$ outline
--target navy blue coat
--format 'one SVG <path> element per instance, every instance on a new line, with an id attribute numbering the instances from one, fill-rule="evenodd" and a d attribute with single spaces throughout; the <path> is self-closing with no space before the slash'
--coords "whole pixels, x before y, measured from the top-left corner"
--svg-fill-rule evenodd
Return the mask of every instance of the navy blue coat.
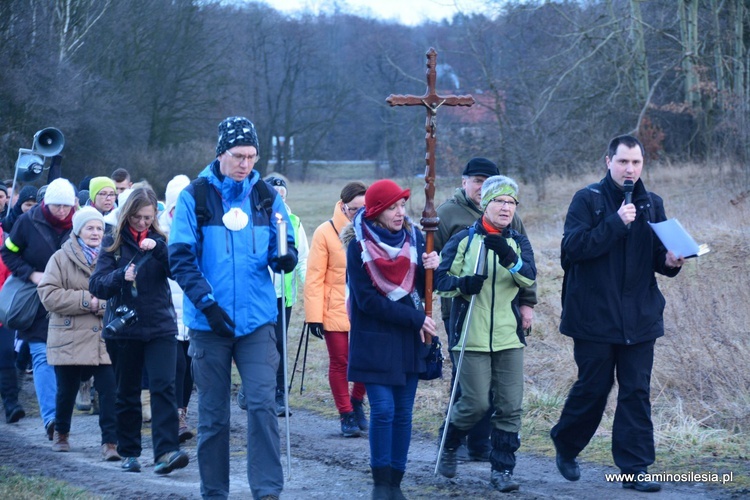
<path id="1" fill-rule="evenodd" d="M 44 217 L 42 205 L 37 204 L 17 219 L 6 241 L 1 250 L 3 261 L 8 268 L 17 277 L 28 281 L 33 272 L 44 272 L 48 261 L 69 237 L 71 229 L 58 233 Z M 46 309 L 40 303 L 33 323 L 29 329 L 18 332 L 19 338 L 26 341 L 37 342 L 46 342 L 49 321 Z"/>
<path id="2" fill-rule="evenodd" d="M 599 184 L 600 194 L 593 193 L 586 187 L 574 195 L 565 220 L 562 251 L 570 261 L 563 287 L 563 305 L 560 332 L 573 338 L 615 344 L 634 344 L 654 340 L 664 334 L 663 319 L 665 300 L 658 287 L 655 272 L 671 277 L 676 276 L 681 268 L 667 268 L 665 262 L 667 251 L 648 224 L 650 213 L 654 212 L 655 223 L 666 220 L 662 199 L 655 194 L 647 192 L 641 179 L 635 184 L 633 198 L 638 213 L 629 230 L 617 213 L 625 196 L 608 174 Z"/>
<path id="3" fill-rule="evenodd" d="M 104 251 L 113 244 L 113 237 L 109 235 L 105 236 L 95 270 L 89 281 L 89 291 L 99 299 L 110 299 L 123 291 L 123 302 L 137 313 L 138 319 L 136 323 L 125 328 L 120 338 L 124 339 L 148 341 L 158 337 L 173 336 L 177 334 L 176 316 L 171 297 L 171 293 L 167 278 L 171 277 L 166 243 L 162 237 L 149 231 L 148 237 L 156 240 L 156 246 L 152 251 L 151 257 L 138 269 L 136 280 L 137 296 L 133 296 L 132 282 L 125 281 L 124 277 L 126 268 L 135 256 L 135 264 L 145 253 L 139 248 L 129 229 L 124 228 L 119 260 L 116 259 L 115 252 Z M 114 338 L 104 330 L 103 338 Z"/>
<path id="4" fill-rule="evenodd" d="M 388 385 L 405 385 L 407 373 L 423 373 L 426 369 L 426 357 L 430 349 L 420 341 L 419 332 L 425 320 L 425 311 L 416 309 L 409 295 L 397 301 L 391 300 L 377 291 L 363 264 L 360 244 L 354 239 L 347 245 L 347 278 L 349 293 L 350 336 L 348 377 L 350 381 Z M 424 269 L 421 258 L 425 250 L 425 241 L 417 229 L 417 243 L 418 265 L 415 281 L 420 298 L 424 296 Z"/>

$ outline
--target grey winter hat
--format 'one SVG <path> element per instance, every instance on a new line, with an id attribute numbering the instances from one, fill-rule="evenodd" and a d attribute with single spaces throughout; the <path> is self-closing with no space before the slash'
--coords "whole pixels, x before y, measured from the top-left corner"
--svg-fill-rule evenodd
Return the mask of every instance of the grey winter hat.
<path id="1" fill-rule="evenodd" d="M 224 119 L 218 126 L 218 140 L 216 148 L 216 155 L 217 157 L 226 151 L 236 146 L 255 146 L 258 155 L 260 154 L 258 137 L 253 123 L 248 118 L 236 116 Z"/>

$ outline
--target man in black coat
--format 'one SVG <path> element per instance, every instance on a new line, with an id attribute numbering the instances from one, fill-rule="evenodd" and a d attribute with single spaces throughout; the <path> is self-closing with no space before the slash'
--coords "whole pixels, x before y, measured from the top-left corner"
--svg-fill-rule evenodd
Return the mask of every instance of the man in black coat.
<path id="1" fill-rule="evenodd" d="M 610 143 L 606 160 L 608 172 L 598 185 L 586 187 L 576 193 L 569 207 L 565 222 L 561 258 L 565 274 L 562 295 L 563 306 L 560 332 L 574 338 L 574 356 L 578 371 L 578 379 L 570 391 L 558 423 L 550 431 L 556 449 L 558 470 L 570 482 L 579 479 L 580 471 L 576 458 L 590 440 L 600 423 L 616 373 L 619 389 L 612 434 L 612 451 L 615 464 L 626 474 L 633 474 L 631 480 L 623 481 L 623 487 L 644 491 L 659 491 L 661 486 L 644 475 L 655 458 L 650 402 L 650 379 L 653 361 L 655 339 L 664 334 L 663 315 L 665 300 L 657 285 L 655 272 L 670 277 L 676 277 L 685 259 L 667 251 L 648 224 L 666 220 L 662 198 L 647 191 L 641 179 L 644 151 L 638 139 L 627 135 L 614 138 Z M 624 186 L 633 182 L 632 203 L 626 196 Z"/>

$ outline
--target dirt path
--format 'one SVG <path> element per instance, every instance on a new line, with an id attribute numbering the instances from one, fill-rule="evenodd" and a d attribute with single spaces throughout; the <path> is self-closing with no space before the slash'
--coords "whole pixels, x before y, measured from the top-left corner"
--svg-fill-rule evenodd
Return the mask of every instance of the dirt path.
<path id="1" fill-rule="evenodd" d="M 195 438 L 183 446 L 192 459 L 188 467 L 166 476 L 158 476 L 153 473 L 150 428 L 144 428 L 144 450 L 141 460 L 143 471 L 138 474 L 120 472 L 118 463 L 105 463 L 100 460 L 97 417 L 76 412 L 72 424 L 70 453 L 53 453 L 51 449 L 36 411 L 16 424 L 0 424 L 0 464 L 26 475 L 40 475 L 60 480 L 106 498 L 175 499 L 200 497 Z M 460 463 L 458 476 L 452 481 L 433 475 L 436 447 L 433 440 L 417 434 L 412 441 L 407 472 L 403 486 L 405 495 L 412 499 L 457 498 L 571 499 L 600 500 L 634 499 L 640 494 L 603 481 L 604 473 L 617 472 L 614 468 L 582 463 L 582 479 L 575 483 L 566 482 L 556 470 L 553 460 L 524 453 L 519 454 L 515 477 L 521 484 L 521 491 L 508 495 L 495 492 L 489 486 L 489 463 Z M 366 438 L 340 438 L 338 422 L 301 410 L 294 410 L 291 418 L 292 478 L 287 480 L 282 499 L 335 498 L 369 498 L 371 487 L 368 460 L 368 444 Z M 251 498 L 246 476 L 244 413 L 233 404 L 232 417 L 231 498 Z M 656 499 L 722 499 L 734 497 L 719 489 L 693 483 L 672 483 L 664 485 L 662 492 L 646 497 Z M 24 381 L 23 400 L 28 401 L 27 408 L 35 407 L 32 381 Z M 282 437 L 282 454 L 285 450 L 283 419 L 279 419 Z M 196 396 L 189 411 L 195 416 Z M 286 469 L 286 456 L 282 460 Z"/>

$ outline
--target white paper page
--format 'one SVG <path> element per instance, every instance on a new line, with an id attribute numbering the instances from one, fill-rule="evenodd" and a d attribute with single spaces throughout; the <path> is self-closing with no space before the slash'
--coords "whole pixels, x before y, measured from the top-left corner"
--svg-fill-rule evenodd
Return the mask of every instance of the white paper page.
<path id="1" fill-rule="evenodd" d="M 707 247 L 703 250 L 683 227 L 677 219 L 673 218 L 659 223 L 649 223 L 666 248 L 671 251 L 677 256 L 690 257 L 704 254 L 708 251 Z"/>

